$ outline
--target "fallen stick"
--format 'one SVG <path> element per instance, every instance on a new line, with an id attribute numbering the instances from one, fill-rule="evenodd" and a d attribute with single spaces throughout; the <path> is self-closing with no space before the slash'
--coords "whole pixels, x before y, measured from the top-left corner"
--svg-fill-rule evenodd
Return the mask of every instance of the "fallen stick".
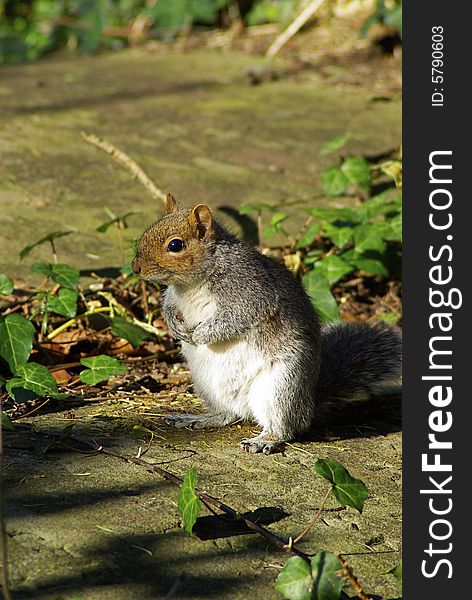
<path id="1" fill-rule="evenodd" d="M 166 198 L 166 194 L 159 189 L 152 180 L 138 164 L 125 153 L 106 140 L 100 138 L 93 134 L 89 134 L 82 132 L 81 134 L 85 141 L 107 153 L 133 176 L 137 180 L 142 183 L 154 198 L 164 202 Z"/>
<path id="2" fill-rule="evenodd" d="M 162 468 L 133 456 L 127 456 L 106 448 L 96 442 L 92 443 L 87 440 L 68 435 L 64 437 L 60 434 L 40 432 L 36 431 L 41 436 L 52 438 L 60 443 L 66 448 L 81 452 L 85 450 L 103 454 L 142 466 L 152 473 L 156 473 L 168 481 L 180 487 L 183 482 L 181 478 Z M 310 563 L 311 563 L 311 557 L 294 546 L 289 544 L 289 540 L 285 540 L 265 528 L 252 521 L 218 499 L 195 488 L 196 495 L 204 502 L 220 510 L 232 518 L 241 522 L 264 538 L 269 542 L 277 546 L 287 552 L 297 556 Z M 76 447 L 67 443 L 72 442 Z"/>
<path id="3" fill-rule="evenodd" d="M 283 32 L 279 35 L 266 52 L 266 57 L 273 58 L 280 50 L 299 30 L 315 13 L 326 0 L 312 0 Z"/>

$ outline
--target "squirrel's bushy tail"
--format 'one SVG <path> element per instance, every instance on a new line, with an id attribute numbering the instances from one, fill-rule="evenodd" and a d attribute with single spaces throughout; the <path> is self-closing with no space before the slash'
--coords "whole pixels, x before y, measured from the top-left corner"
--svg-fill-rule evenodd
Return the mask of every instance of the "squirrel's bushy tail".
<path id="1" fill-rule="evenodd" d="M 322 405 L 334 403 L 339 401 L 347 402 L 365 399 L 381 392 L 383 386 L 390 383 L 398 382 L 401 376 L 401 334 L 399 330 L 382 323 L 371 324 L 365 323 L 344 323 L 327 326 L 322 332 L 321 339 L 322 354 L 320 374 L 316 390 L 316 400 Z"/>

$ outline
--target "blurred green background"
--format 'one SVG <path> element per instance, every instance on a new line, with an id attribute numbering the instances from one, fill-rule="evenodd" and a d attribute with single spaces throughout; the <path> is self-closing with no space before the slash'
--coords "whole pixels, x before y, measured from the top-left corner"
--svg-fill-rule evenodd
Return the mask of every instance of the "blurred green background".
<path id="1" fill-rule="evenodd" d="M 117 49 L 155 39 L 167 41 L 175 39 L 179 34 L 207 28 L 229 28 L 236 20 L 247 26 L 276 22 L 283 26 L 289 24 L 311 0 L 52 0 L 0 0 L 0 62 L 16 62 L 36 59 L 62 48 L 84 53 L 92 53 L 102 49 Z M 374 0 L 371 13 L 360 28 L 359 35 L 365 35 L 372 24 L 379 22 L 394 28 L 401 34 L 402 7 L 401 0 Z"/>

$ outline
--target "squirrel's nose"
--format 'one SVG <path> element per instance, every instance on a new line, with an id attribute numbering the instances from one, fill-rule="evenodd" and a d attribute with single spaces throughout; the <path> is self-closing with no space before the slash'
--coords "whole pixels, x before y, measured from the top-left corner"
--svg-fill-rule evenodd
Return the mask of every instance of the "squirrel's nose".
<path id="1" fill-rule="evenodd" d="M 139 265 L 138 259 L 136 258 L 132 261 L 131 266 L 131 268 L 133 272 L 137 275 L 139 275 L 141 271 L 141 267 Z"/>

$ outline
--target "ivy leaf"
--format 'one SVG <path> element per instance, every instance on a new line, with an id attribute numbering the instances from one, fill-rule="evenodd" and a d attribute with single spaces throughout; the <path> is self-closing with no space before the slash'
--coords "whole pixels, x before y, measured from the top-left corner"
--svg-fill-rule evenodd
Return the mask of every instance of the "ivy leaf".
<path id="1" fill-rule="evenodd" d="M 340 596 L 345 584 L 337 574 L 342 568 L 340 563 L 333 553 L 327 551 L 323 551 L 316 554 L 312 559 L 312 576 L 315 582 L 313 600 L 339 600 Z"/>
<path id="2" fill-rule="evenodd" d="M 270 223 L 270 225 L 276 228 L 280 228 L 281 223 L 285 221 L 288 217 L 288 214 L 285 213 L 277 210 L 271 218 Z"/>
<path id="3" fill-rule="evenodd" d="M 73 268 L 68 265 L 60 263 L 56 264 L 44 263 L 34 263 L 31 267 L 31 272 L 39 273 L 51 278 L 54 281 L 65 288 L 76 289 L 78 285 L 80 274 L 78 270 Z"/>
<path id="4" fill-rule="evenodd" d="M 15 429 L 14 425 L 9 415 L 4 412 L 2 412 L 2 426 L 3 430 L 7 431 L 11 431 Z"/>
<path id="5" fill-rule="evenodd" d="M 310 563 L 297 556 L 289 558 L 277 578 L 274 588 L 286 598 L 290 600 L 339 600 L 343 588 L 345 584 L 336 573 L 342 568 L 337 558 L 331 552 L 323 551 L 314 556 Z"/>
<path id="6" fill-rule="evenodd" d="M 108 380 L 111 376 L 123 374 L 126 370 L 126 367 L 121 364 L 117 359 L 104 355 L 98 355 L 98 356 L 83 358 L 79 361 L 87 368 L 80 373 L 80 380 L 85 383 L 92 385 L 94 385 L 102 381 Z"/>
<path id="7" fill-rule="evenodd" d="M 112 218 L 95 229 L 97 232 L 104 233 L 108 230 L 110 226 L 114 225 L 116 223 L 125 223 L 126 218 L 137 213 L 133 211 L 118 216 L 110 211 L 108 211 Z"/>
<path id="8" fill-rule="evenodd" d="M 201 510 L 201 503 L 195 492 L 195 488 L 197 483 L 197 473 L 194 468 L 190 468 L 185 475 L 180 490 L 178 500 L 178 509 L 182 519 L 184 527 L 187 532 L 191 534 L 198 515 Z"/>
<path id="9" fill-rule="evenodd" d="M 341 166 L 341 171 L 349 181 L 351 184 L 367 193 L 370 191 L 371 174 L 368 163 L 363 157 L 357 156 L 353 156 L 346 159 Z"/>
<path id="10" fill-rule="evenodd" d="M 337 167 L 330 167 L 322 171 L 321 176 L 321 180 L 324 191 L 327 196 L 336 196 L 345 192 L 349 184 L 349 180 L 345 174 Z"/>
<path id="11" fill-rule="evenodd" d="M 318 223 L 316 223 L 309 227 L 305 232 L 298 240 L 296 244 L 296 249 L 304 248 L 311 245 L 320 231 L 322 226 Z"/>
<path id="12" fill-rule="evenodd" d="M 315 471 L 331 483 L 333 494 L 341 505 L 350 506 L 362 512 L 365 500 L 368 496 L 368 490 L 365 484 L 361 480 L 353 478 L 349 473 L 346 468 L 336 461 L 327 459 L 319 459 L 315 464 Z"/>
<path id="13" fill-rule="evenodd" d="M 402 562 L 400 561 L 397 565 L 388 571 L 386 572 L 389 574 L 390 574 L 394 575 L 397 579 L 401 581 L 402 579 Z"/>
<path id="14" fill-rule="evenodd" d="M 336 301 L 331 292 L 328 279 L 324 273 L 314 269 L 305 275 L 302 280 L 306 290 L 310 297 L 314 306 L 323 322 L 337 321 L 340 320 L 338 307 Z"/>
<path id="15" fill-rule="evenodd" d="M 378 319 L 390 325 L 394 325 L 398 322 L 399 318 L 399 316 L 394 312 L 392 311 L 388 311 L 390 312 L 386 312 L 378 313 L 377 316 Z"/>
<path id="16" fill-rule="evenodd" d="M 35 329 L 31 322 L 21 315 L 13 313 L 0 320 L 0 355 L 8 362 L 11 372 L 15 373 L 19 365 L 26 363 L 31 353 Z"/>
<path id="17" fill-rule="evenodd" d="M 402 186 L 402 161 L 394 160 L 390 160 L 382 163 L 380 165 L 381 170 L 386 174 L 393 179 L 396 187 L 401 188 Z"/>
<path id="18" fill-rule="evenodd" d="M 52 265 L 48 263 L 33 263 L 30 268 L 30 270 L 34 273 L 42 274 L 43 275 L 47 277 L 51 277 L 52 273 Z"/>
<path id="19" fill-rule="evenodd" d="M 346 225 L 360 223 L 364 216 L 359 214 L 358 209 L 342 208 L 311 208 L 308 212 L 314 217 L 322 221 L 327 221 L 334 224 L 339 223 Z"/>
<path id="20" fill-rule="evenodd" d="M 67 317 L 71 318 L 75 316 L 77 312 L 77 303 L 78 295 L 77 291 L 66 288 L 61 288 L 56 295 L 48 294 L 47 297 L 47 306 L 50 311 L 61 315 Z"/>
<path id="21" fill-rule="evenodd" d="M 371 250 L 383 253 L 386 249 L 382 228 L 376 227 L 376 224 L 357 225 L 354 231 L 355 250 L 357 253 L 361 253 L 367 250 Z"/>
<path id="22" fill-rule="evenodd" d="M 324 273 L 328 280 L 329 286 L 331 286 L 338 281 L 345 275 L 353 271 L 354 267 L 339 256 L 335 255 L 331 255 L 323 259 L 315 264 L 315 268 L 320 272 Z"/>
<path id="23" fill-rule="evenodd" d="M 390 223 L 393 234 L 392 238 L 388 238 L 398 241 L 402 241 L 402 216 L 403 215 L 399 214 L 390 221 Z"/>
<path id="24" fill-rule="evenodd" d="M 41 397 L 52 396 L 56 397 L 59 394 L 56 381 L 45 366 L 35 363 L 28 363 L 17 366 L 15 377 L 9 380 L 6 385 L 7 391 L 12 398 L 18 401 L 20 397 L 14 390 L 18 388 L 29 390 Z"/>
<path id="25" fill-rule="evenodd" d="M 346 133 L 333 138 L 326 143 L 321 147 L 320 154 L 325 155 L 334 152 L 343 148 L 348 141 L 352 138 L 352 133 Z"/>
<path id="26" fill-rule="evenodd" d="M 285 597 L 290 600 L 312 600 L 314 597 L 312 593 L 314 583 L 312 573 L 311 564 L 300 557 L 295 556 L 288 559 L 278 576 L 274 585 L 274 589 Z"/>
<path id="27" fill-rule="evenodd" d="M 395 214 L 401 210 L 402 199 L 402 195 L 398 194 L 393 196 L 386 191 L 370 198 L 362 203 L 361 207 L 365 212 L 364 220 L 371 219 L 380 215 Z"/>
<path id="28" fill-rule="evenodd" d="M 20 253 L 20 260 L 22 260 L 36 247 L 46 242 L 50 242 L 61 237 L 71 234 L 74 231 L 56 231 L 48 234 L 39 240 L 30 245 L 23 248 Z"/>
<path id="29" fill-rule="evenodd" d="M 52 277 L 53 281 L 66 288 L 75 289 L 77 288 L 79 282 L 80 274 L 78 270 L 65 264 L 60 263 L 52 265 Z"/>
<path id="30" fill-rule="evenodd" d="M 117 316 L 108 318 L 111 324 L 111 332 L 116 336 L 128 340 L 134 348 L 138 347 L 144 339 L 148 338 L 149 334 L 142 328 L 121 317 Z"/>
<path id="31" fill-rule="evenodd" d="M 6 296 L 11 294 L 14 288 L 14 284 L 13 280 L 8 277 L 4 274 L 0 272 L 0 295 L 6 295 Z"/>
<path id="32" fill-rule="evenodd" d="M 281 231 L 281 226 L 284 221 L 289 217 L 286 213 L 276 211 L 272 217 L 268 225 L 264 228 L 263 233 L 265 237 L 272 237 Z"/>
<path id="33" fill-rule="evenodd" d="M 348 244 L 352 242 L 354 233 L 353 231 L 353 227 L 348 225 L 346 226 L 341 226 L 330 224 L 326 224 L 323 228 L 322 236 L 330 239 L 337 248 L 341 249 Z"/>
<path id="34" fill-rule="evenodd" d="M 372 252 L 361 254 L 353 252 L 348 261 L 357 269 L 367 274 L 375 276 L 388 276 L 390 272 L 388 267 L 382 259 L 382 255 L 378 253 Z"/>

